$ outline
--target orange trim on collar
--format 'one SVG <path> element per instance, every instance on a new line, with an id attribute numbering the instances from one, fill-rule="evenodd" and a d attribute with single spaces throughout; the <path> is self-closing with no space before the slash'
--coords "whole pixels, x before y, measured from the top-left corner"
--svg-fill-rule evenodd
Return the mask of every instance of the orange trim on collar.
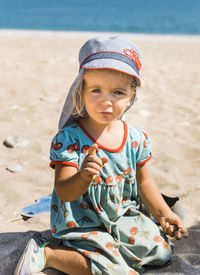
<path id="1" fill-rule="evenodd" d="M 121 152 L 127 140 L 128 130 L 127 125 L 125 121 L 121 120 L 124 126 L 124 135 L 123 140 L 121 144 L 118 148 L 114 149 L 109 148 L 102 145 L 98 143 L 88 131 L 81 125 L 79 121 L 75 121 L 77 124 L 83 131 L 94 143 L 98 145 L 98 147 L 102 149 L 107 151 L 115 153 L 114 152 L 118 153 L 116 152 Z"/>
<path id="2" fill-rule="evenodd" d="M 58 164 L 62 164 L 68 166 L 72 166 L 78 169 L 79 165 L 76 163 L 64 161 L 51 161 L 53 162 L 49 162 L 51 163 L 49 164 L 51 168 L 55 169 L 55 165 Z"/>
<path id="3" fill-rule="evenodd" d="M 135 166 L 139 166 L 144 164 L 152 158 L 152 156 L 151 154 L 148 158 L 141 162 L 135 164 L 137 165 Z"/>

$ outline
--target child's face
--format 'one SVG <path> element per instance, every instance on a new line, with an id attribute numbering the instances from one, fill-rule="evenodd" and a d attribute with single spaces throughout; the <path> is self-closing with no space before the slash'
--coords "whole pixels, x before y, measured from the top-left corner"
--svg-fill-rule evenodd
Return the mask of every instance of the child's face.
<path id="1" fill-rule="evenodd" d="M 130 103 L 130 100 L 133 96 L 134 91 L 131 88 L 130 80 L 126 77 L 122 77 L 120 73 L 116 71 L 107 69 L 103 69 L 99 70 L 89 70 L 85 72 L 84 79 L 84 104 L 88 114 L 90 118 L 91 118 L 98 123 L 103 124 L 108 124 L 118 119 L 123 114 Z"/>

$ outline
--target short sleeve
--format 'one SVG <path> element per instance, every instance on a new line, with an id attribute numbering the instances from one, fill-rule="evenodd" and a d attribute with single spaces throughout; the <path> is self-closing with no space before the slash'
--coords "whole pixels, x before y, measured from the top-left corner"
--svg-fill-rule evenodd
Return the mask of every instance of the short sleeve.
<path id="1" fill-rule="evenodd" d="M 53 139 L 51 144 L 50 155 L 50 167 L 55 168 L 55 164 L 62 164 L 76 167 L 76 168 L 80 167 L 78 163 L 79 157 L 77 152 L 79 148 L 78 149 L 76 142 L 75 144 L 74 138 L 66 131 L 64 131 L 60 130 Z"/>
<path id="2" fill-rule="evenodd" d="M 143 130 L 139 130 L 140 140 L 138 145 L 138 149 L 136 155 L 136 164 L 137 166 L 145 164 L 147 161 L 151 159 L 152 155 L 152 148 L 150 139 L 147 134 Z"/>

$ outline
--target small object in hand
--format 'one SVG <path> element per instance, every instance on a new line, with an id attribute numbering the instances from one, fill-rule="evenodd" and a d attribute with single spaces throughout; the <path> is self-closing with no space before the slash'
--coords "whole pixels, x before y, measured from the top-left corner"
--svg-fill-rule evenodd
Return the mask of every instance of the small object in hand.
<path id="1" fill-rule="evenodd" d="M 173 230 L 174 232 L 179 231 L 179 227 L 175 224 L 173 224 Z"/>

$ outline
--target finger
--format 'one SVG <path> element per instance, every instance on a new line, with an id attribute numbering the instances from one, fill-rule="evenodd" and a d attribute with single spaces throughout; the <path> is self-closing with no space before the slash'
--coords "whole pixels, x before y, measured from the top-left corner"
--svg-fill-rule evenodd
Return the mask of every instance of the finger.
<path id="1" fill-rule="evenodd" d="M 89 148 L 88 153 L 90 155 L 96 155 L 96 151 L 100 150 L 99 149 L 97 144 L 94 144 Z"/>
<path id="2" fill-rule="evenodd" d="M 169 224 L 169 222 L 166 222 L 165 227 L 166 234 L 170 235 L 172 238 L 174 235 L 174 230 L 173 225 Z"/>
<path id="3" fill-rule="evenodd" d="M 90 169 L 90 168 L 95 170 L 99 172 L 97 173 L 101 173 L 102 172 L 102 168 L 101 164 L 98 163 L 94 161 L 89 161 L 85 163 L 84 163 L 82 167 L 82 169 Z M 101 160 L 100 161 L 101 163 Z"/>
<path id="4" fill-rule="evenodd" d="M 159 221 L 161 225 L 162 229 L 164 233 L 164 234 L 168 235 L 169 233 L 169 223 L 165 221 L 167 220 L 163 217 L 161 217 L 161 219 Z"/>
<path id="5" fill-rule="evenodd" d="M 181 234 L 176 232 L 179 232 L 179 229 L 177 225 L 175 224 L 171 224 L 173 225 L 169 225 L 171 226 L 170 231 L 170 233 L 169 233 L 171 237 L 174 237 L 178 239 L 181 237 Z"/>
<path id="6" fill-rule="evenodd" d="M 93 176 L 97 176 L 99 173 L 100 172 L 96 169 L 92 167 L 86 167 L 88 168 L 84 168 L 83 171 L 85 173 L 88 175 Z"/>
<path id="7" fill-rule="evenodd" d="M 181 233 L 178 229 L 178 231 L 175 231 L 175 238 L 178 240 L 182 239 L 181 238 Z"/>
<path id="8" fill-rule="evenodd" d="M 87 155 L 85 159 L 85 165 L 87 165 L 87 162 L 89 164 L 94 162 L 95 163 L 101 167 L 103 166 L 103 162 L 102 162 L 101 158 L 100 158 L 96 155 Z"/>
<path id="9" fill-rule="evenodd" d="M 102 167 L 108 162 L 108 158 L 106 157 L 102 157 L 101 159 L 102 163 Z"/>
<path id="10" fill-rule="evenodd" d="M 166 225 L 166 221 L 164 217 L 161 217 L 159 220 L 161 226 L 164 232 L 165 234 L 166 232 L 166 228 L 167 230 Z"/>
<path id="11" fill-rule="evenodd" d="M 183 237 L 187 238 L 188 234 L 188 233 L 187 229 L 183 226 L 182 222 L 179 218 L 176 223 L 176 224 L 178 228 L 178 229 L 182 235 Z"/>
<path id="12" fill-rule="evenodd" d="M 173 233 L 174 230 L 173 225 L 172 225 L 167 222 L 166 223 L 166 227 L 168 231 L 169 234 Z"/>
<path id="13" fill-rule="evenodd" d="M 186 238 L 188 237 L 188 233 L 187 229 L 183 226 L 180 228 L 179 226 L 180 229 L 179 230 L 183 237 Z"/>

